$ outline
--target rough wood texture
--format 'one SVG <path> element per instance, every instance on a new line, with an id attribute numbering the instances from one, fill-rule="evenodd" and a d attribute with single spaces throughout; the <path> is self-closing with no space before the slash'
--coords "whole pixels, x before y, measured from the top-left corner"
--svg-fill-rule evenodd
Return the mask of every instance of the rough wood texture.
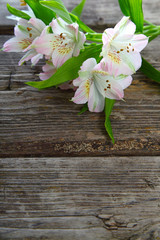
<path id="1" fill-rule="evenodd" d="M 104 158 L 36 158 L 29 159 L 23 158 L 15 159 L 0 159 L 2 170 L 1 175 L 1 206 L 0 229 L 0 239 L 24 239 L 81 240 L 109 240 L 116 239 L 144 240 L 159 239 L 160 229 L 160 216 L 159 212 L 160 202 L 160 157 L 118 157 Z"/>
<path id="2" fill-rule="evenodd" d="M 118 0 L 99 0 L 101 1 L 93 0 L 87 0 L 86 3 L 85 8 L 82 15 L 82 19 L 88 24 L 91 26 L 101 28 L 115 24 L 122 16 L 122 14 L 118 4 Z M 143 4 L 144 14 L 145 19 L 152 22 L 156 24 L 160 24 L 159 13 L 160 5 L 160 1 L 158 0 L 151 1 L 145 0 L 143 0 Z M 9 14 L 6 8 L 6 2 L 10 3 L 10 4 L 18 9 L 24 9 L 24 7 L 21 7 L 19 3 L 21 1 L 17 0 L 1 0 L 1 10 L 0 21 L 0 25 L 5 26 L 14 25 L 14 22 L 5 18 L 5 16 L 8 16 Z M 67 10 L 72 10 L 80 1 L 81 0 L 64 0 L 65 6 L 69 9 Z"/>
<path id="3" fill-rule="evenodd" d="M 160 127 L 159 123 L 160 101 L 159 95 L 160 91 L 159 85 L 153 82 L 139 72 L 135 74 L 133 83 L 125 92 L 126 102 L 116 102 L 111 118 L 116 144 L 113 146 L 104 129 L 104 113 L 97 114 L 87 112 L 80 116 L 76 115 L 82 107 L 69 101 L 73 95 L 73 91 L 63 91 L 54 88 L 42 91 L 26 86 L 25 82 L 38 79 L 37 75 L 41 70 L 42 61 L 38 66 L 31 68 L 30 63 L 22 67 L 18 67 L 17 64 L 22 54 L 0 52 L 0 156 L 5 158 L 0 159 L 0 214 L 0 240 L 19 240 L 105 240 L 158 240 L 160 236 L 160 144 Z M 107 0 L 100 1 L 88 0 L 82 18 L 88 24 L 101 31 L 107 26 L 112 26 L 122 17 L 117 0 Z M 150 1 L 143 0 L 145 19 L 155 23 L 160 24 L 159 12 L 160 6 L 159 0 Z M 143 53 L 144 57 L 160 71 L 159 38 L 150 43 Z M 10 33 L 13 28 L 13 22 L 3 18 L 8 14 L 5 7 L 6 1 L 1 0 L 0 29 L 1 34 Z M 64 0 L 67 7 L 71 10 L 79 1 L 72 1 Z M 0 49 L 3 43 L 11 36 L 0 36 Z M 13 6 L 18 7 L 19 1 L 7 0 Z M 33 158 L 38 156 L 51 158 Z M 96 157 L 101 155 L 106 157 Z"/>
<path id="4" fill-rule="evenodd" d="M 0 119 L 1 123 L 0 130 L 0 154 L 2 157 L 13 156 L 45 156 L 88 155 L 160 155 L 160 150 L 159 146 L 160 140 L 159 111 L 160 111 L 159 85 L 146 78 L 144 75 L 139 72 L 135 74 L 133 84 L 126 90 L 125 95 L 126 102 L 120 101 L 116 103 L 111 118 L 116 144 L 113 146 L 106 133 L 104 127 L 104 114 L 100 113 L 96 114 L 87 112 L 79 117 L 77 114 L 82 107 L 69 101 L 73 95 L 73 91 L 63 91 L 54 88 L 49 90 L 39 91 L 24 84 L 27 81 L 38 80 L 36 74 L 40 71 L 41 65 L 37 66 L 31 69 L 30 64 L 18 68 L 17 63 L 20 57 L 20 54 L 1 52 L 0 69 L 1 67 L 0 87 L 1 91 L 0 98 L 1 114 Z M 157 49 L 159 38 L 148 46 L 143 55 L 159 69 L 160 67 L 160 58 Z M 8 37 L 1 37 L 1 45 Z"/>

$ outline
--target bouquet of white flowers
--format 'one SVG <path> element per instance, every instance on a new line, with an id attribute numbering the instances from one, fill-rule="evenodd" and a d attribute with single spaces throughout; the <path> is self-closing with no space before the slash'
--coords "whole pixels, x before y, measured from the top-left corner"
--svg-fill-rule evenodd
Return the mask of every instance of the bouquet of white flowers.
<path id="1" fill-rule="evenodd" d="M 61 0 L 40 1 L 38 0 L 21 0 L 21 5 L 28 5 L 29 11 L 21 11 L 14 8 L 7 4 L 7 7 L 10 13 L 16 16 L 17 23 L 14 29 L 14 37 L 4 43 L 2 50 L 8 52 L 24 52 L 24 56 L 19 61 L 20 66 L 26 61 L 30 60 L 34 66 L 42 57 L 45 61 L 45 65 L 42 68 L 43 72 L 39 74 L 40 82 L 28 82 L 27 84 L 36 88 L 41 89 L 57 86 L 63 89 L 67 89 L 72 88 L 74 92 L 71 100 L 77 104 L 84 104 L 81 113 L 87 110 L 94 112 L 98 112 L 105 111 L 105 128 L 114 144 L 114 138 L 109 117 L 111 113 L 115 100 L 124 100 L 124 89 L 128 87 L 132 81 L 132 75 L 139 69 L 155 81 L 160 82 L 160 72 L 155 69 L 145 60 L 141 58 L 140 52 L 145 48 L 148 43 L 160 34 L 160 26 L 156 26 L 148 22 L 143 20 L 142 0 L 119 0 L 120 7 L 125 16 L 118 22 L 114 28 L 105 29 L 103 33 L 97 33 L 81 21 L 80 18 L 85 2 L 84 0 L 69 13 Z"/>

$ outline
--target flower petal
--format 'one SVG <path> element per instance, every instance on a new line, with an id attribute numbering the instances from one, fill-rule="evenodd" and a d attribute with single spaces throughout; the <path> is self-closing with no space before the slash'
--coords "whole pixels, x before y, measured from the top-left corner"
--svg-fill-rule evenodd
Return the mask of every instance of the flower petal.
<path id="1" fill-rule="evenodd" d="M 90 88 L 91 83 L 88 79 L 87 81 L 82 82 L 78 89 L 77 89 L 73 98 L 72 99 L 73 102 L 79 104 L 83 104 L 87 102 L 88 101 Z"/>
<path id="2" fill-rule="evenodd" d="M 58 47 L 53 51 L 52 58 L 53 65 L 58 68 L 59 67 L 63 65 L 65 61 L 66 61 L 70 58 L 72 57 L 73 49 L 70 47 L 64 46 L 60 46 Z"/>
<path id="3" fill-rule="evenodd" d="M 111 99 L 121 100 L 124 96 L 123 88 L 122 87 L 116 80 L 112 80 L 111 87 L 110 89 L 107 89 L 105 97 Z"/>
<path id="4" fill-rule="evenodd" d="M 88 105 L 89 111 L 94 112 L 99 112 L 103 111 L 104 107 L 105 99 L 99 92 L 95 84 L 94 85 L 94 81 L 91 85 L 89 94 Z"/>
<path id="5" fill-rule="evenodd" d="M 50 72 L 43 72 L 39 74 L 39 78 L 42 80 L 46 80 L 50 78 L 54 73 L 53 71 L 48 71 Z"/>
<path id="6" fill-rule="evenodd" d="M 40 34 L 46 26 L 43 22 L 44 21 L 39 20 L 41 19 L 35 18 L 30 18 L 30 21 L 29 19 L 28 24 L 30 24 L 38 30 L 39 30 Z"/>
<path id="7" fill-rule="evenodd" d="M 20 38 L 14 37 L 10 39 L 4 43 L 3 47 L 3 51 L 8 52 L 21 52 L 31 44 L 31 39 L 25 38 Z"/>
<path id="8" fill-rule="evenodd" d="M 102 35 L 102 40 L 104 45 L 108 45 L 109 43 L 112 39 L 114 35 L 114 29 L 113 28 L 109 28 L 107 29 L 106 29 Z"/>
<path id="9" fill-rule="evenodd" d="M 138 35 L 134 35 L 131 40 L 131 42 L 136 51 L 140 52 L 141 51 L 145 48 L 148 43 L 148 37 L 144 36 L 146 35 L 140 34 L 136 34 Z"/>
<path id="10" fill-rule="evenodd" d="M 123 75 L 119 75 L 116 79 L 116 81 L 120 84 L 123 89 L 124 89 L 131 85 L 132 81 L 132 77 L 131 76 L 127 76 L 127 77 Z"/>
<path id="11" fill-rule="evenodd" d="M 79 72 L 79 75 L 83 82 L 83 80 L 91 79 L 92 77 L 92 71 L 96 65 L 97 64 L 96 59 L 92 58 L 90 58 L 85 61 L 83 63 Z"/>
<path id="12" fill-rule="evenodd" d="M 131 38 L 135 32 L 136 28 L 136 26 L 133 22 L 129 20 L 129 17 L 125 17 L 125 15 L 116 25 L 114 28 L 115 36 L 114 40 L 115 39 L 117 41 L 122 41 L 127 40 Z"/>
<path id="13" fill-rule="evenodd" d="M 74 51 L 73 52 L 73 56 L 78 56 L 80 52 L 81 49 L 84 49 L 84 43 L 86 40 L 86 35 L 85 37 L 84 33 L 80 32 L 78 32 L 78 38 L 76 42 L 75 43 Z"/>
<path id="14" fill-rule="evenodd" d="M 55 50 L 60 44 L 60 40 L 56 35 L 52 34 L 44 34 L 42 35 L 35 40 L 32 46 L 33 47 L 35 48 L 37 52 L 42 54 L 49 55 L 51 56 L 53 52 L 53 50 Z"/>
<path id="15" fill-rule="evenodd" d="M 31 58 L 32 65 L 36 65 L 37 64 L 39 60 L 43 58 L 43 54 L 39 54 L 35 53 L 37 54 Z"/>
<path id="16" fill-rule="evenodd" d="M 56 34 L 60 35 L 60 34 L 65 32 L 65 28 L 66 22 L 62 19 L 60 17 L 56 19 L 55 20 L 54 18 L 50 24 L 51 27 L 54 34 Z"/>
<path id="17" fill-rule="evenodd" d="M 18 64 L 19 66 L 23 64 L 24 62 L 30 60 L 33 56 L 34 58 L 35 54 L 38 54 L 33 50 L 29 50 L 20 60 Z"/>
<path id="18" fill-rule="evenodd" d="M 73 80 L 73 84 L 75 87 L 79 87 L 83 80 L 79 77 Z"/>

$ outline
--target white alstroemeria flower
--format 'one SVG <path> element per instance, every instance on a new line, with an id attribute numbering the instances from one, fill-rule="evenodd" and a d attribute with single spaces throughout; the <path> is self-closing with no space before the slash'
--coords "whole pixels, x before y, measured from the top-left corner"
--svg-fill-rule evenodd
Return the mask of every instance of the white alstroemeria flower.
<path id="1" fill-rule="evenodd" d="M 129 17 L 123 17 L 117 25 L 113 28 L 109 28 L 105 30 L 102 36 L 103 44 L 102 52 L 101 55 L 105 59 L 102 59 L 110 65 L 112 65 L 112 68 L 118 68 L 118 73 L 120 74 L 124 74 L 128 75 L 132 74 L 140 68 L 142 62 L 140 52 L 143 48 L 144 49 L 148 42 L 148 37 L 142 34 L 134 34 L 136 29 L 136 28 L 135 24 L 131 21 L 130 22 Z"/>
<path id="2" fill-rule="evenodd" d="M 78 104 L 83 104 L 88 102 L 88 107 L 91 112 L 99 112 L 103 111 L 104 108 L 105 98 L 121 100 L 124 96 L 124 94 L 123 89 L 127 88 L 131 83 L 132 82 L 132 78 L 131 76 L 123 75 L 118 75 L 116 76 L 112 74 L 112 70 L 106 63 L 102 62 L 101 61 L 98 65 L 94 58 L 90 58 L 85 61 L 81 67 L 81 69 L 79 72 L 79 76 L 77 79 L 73 80 L 73 85 L 77 87 L 78 87 L 73 98 L 72 97 L 72 101 Z"/>
<path id="3" fill-rule="evenodd" d="M 46 55 L 51 57 L 54 66 L 59 67 L 67 60 L 73 56 L 78 56 L 81 49 L 85 48 L 84 47 L 83 45 L 86 39 L 84 33 L 80 32 L 78 29 L 78 23 L 68 24 L 60 18 L 57 18 L 50 23 L 53 33 L 47 33 L 42 35 L 38 38 L 34 42 L 32 45 L 32 48 L 35 48 L 38 53 Z"/>
<path id="4" fill-rule="evenodd" d="M 28 21 L 24 19 L 20 19 L 14 29 L 14 31 L 15 37 L 12 38 L 4 43 L 3 47 L 3 51 L 10 52 L 23 52 L 31 45 L 35 38 L 37 38 L 45 28 L 46 27 L 44 23 L 39 19 L 35 18 L 32 18 Z M 39 59 L 43 57 L 43 55 L 36 52 L 35 49 L 32 49 L 26 53 L 19 62 L 19 65 L 23 64 L 24 61 L 27 61 L 31 59 L 32 63 L 35 64 L 37 63 Z"/>

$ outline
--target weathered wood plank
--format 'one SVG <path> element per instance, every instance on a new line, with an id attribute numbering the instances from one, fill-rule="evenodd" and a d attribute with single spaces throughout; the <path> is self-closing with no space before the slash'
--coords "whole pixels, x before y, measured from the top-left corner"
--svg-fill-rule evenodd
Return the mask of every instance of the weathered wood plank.
<path id="1" fill-rule="evenodd" d="M 50 239 L 54 240 L 69 239 L 75 240 L 88 239 L 96 240 L 119 239 L 143 240 L 150 239 L 158 239 L 160 231 L 160 214 L 159 210 L 160 204 L 160 198 L 159 194 L 160 186 L 160 157 L 118 157 L 98 158 L 16 158 L 0 159 L 1 169 L 1 185 L 0 206 L 1 210 L 0 225 L 0 239 Z"/>
<path id="2" fill-rule="evenodd" d="M 107 26 L 113 25 L 119 21 L 122 16 L 117 0 L 103 0 L 99 1 L 93 0 L 87 0 L 85 8 L 82 15 L 82 19 L 83 19 L 85 23 L 89 24 L 91 26 L 101 29 L 105 28 Z M 143 0 L 144 15 L 145 19 L 152 22 L 156 24 L 160 24 L 159 13 L 160 5 L 160 1 L 158 0 L 149 1 L 147 0 Z M 0 22 L 0 26 L 7 26 L 14 25 L 14 22 L 5 18 L 5 17 L 9 15 L 9 14 L 6 8 L 6 0 L 1 0 L 1 9 Z M 68 9 L 69 10 L 73 9 L 80 1 L 81 0 L 64 0 L 65 5 Z M 7 0 L 8 4 L 9 3 L 13 6 L 19 9 L 23 9 L 25 7 L 21 7 L 19 3 L 19 0 Z"/>
<path id="3" fill-rule="evenodd" d="M 113 146 L 106 133 L 104 127 L 104 113 L 86 113 L 80 116 L 76 115 L 82 107 L 69 101 L 73 95 L 73 91 L 63 91 L 53 88 L 49 90 L 39 91 L 33 88 L 26 86 L 25 82 L 38 79 L 37 75 L 42 67 L 39 65 L 31 69 L 29 62 L 26 66 L 18 67 L 17 64 L 21 54 L 9 53 L 0 52 L 0 68 L 1 72 L 0 81 L 0 106 L 1 110 L 0 119 L 0 155 L 4 157 L 10 156 L 49 156 L 84 155 L 143 155 L 160 155 L 160 127 L 159 123 L 160 101 L 159 95 L 160 91 L 159 85 L 153 82 L 139 72 L 135 74 L 133 83 L 125 92 L 125 96 L 126 102 L 118 101 L 116 103 L 111 118 L 116 144 Z M 143 54 L 154 66 L 160 69 L 160 56 L 157 50 L 159 42 L 158 38 L 147 47 Z M 9 37 L 1 37 L 1 44 Z"/>

